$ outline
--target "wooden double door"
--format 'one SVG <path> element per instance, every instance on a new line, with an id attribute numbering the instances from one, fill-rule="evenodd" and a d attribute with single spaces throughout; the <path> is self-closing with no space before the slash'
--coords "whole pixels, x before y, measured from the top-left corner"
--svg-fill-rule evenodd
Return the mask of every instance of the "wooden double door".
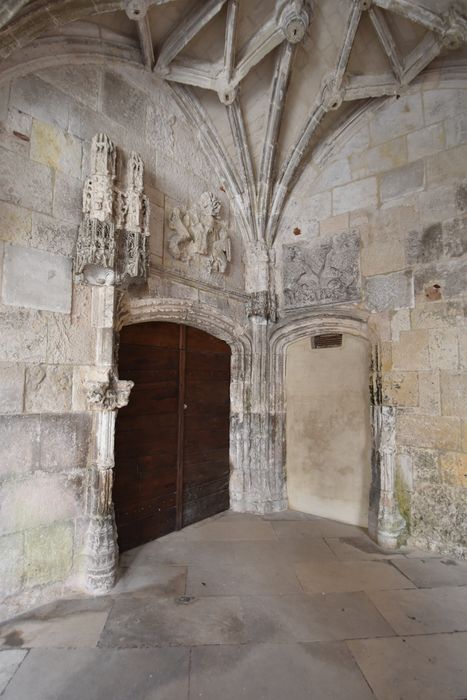
<path id="1" fill-rule="evenodd" d="M 118 412 L 116 427 L 114 500 L 120 552 L 126 550 L 227 509 L 229 505 L 230 348 L 226 343 L 200 330 L 179 324 L 152 322 L 124 327 L 120 335 L 119 362 L 120 377 L 134 380 L 129 404 Z"/>

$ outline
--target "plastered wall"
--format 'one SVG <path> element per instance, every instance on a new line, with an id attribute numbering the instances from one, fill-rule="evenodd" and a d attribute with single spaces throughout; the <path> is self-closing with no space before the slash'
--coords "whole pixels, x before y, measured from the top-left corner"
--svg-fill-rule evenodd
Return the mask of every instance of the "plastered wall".
<path id="1" fill-rule="evenodd" d="M 369 368 L 368 341 L 345 333 L 341 348 L 312 349 L 309 337 L 293 343 L 287 350 L 286 367 L 287 448 L 286 468 L 289 505 L 293 509 L 365 527 L 368 527 L 368 511 L 371 470 L 370 458 L 371 446 L 369 404 Z"/>

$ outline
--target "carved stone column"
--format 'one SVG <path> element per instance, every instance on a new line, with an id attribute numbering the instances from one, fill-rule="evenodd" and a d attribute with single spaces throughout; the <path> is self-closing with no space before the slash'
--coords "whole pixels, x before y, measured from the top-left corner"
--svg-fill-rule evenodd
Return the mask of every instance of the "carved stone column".
<path id="1" fill-rule="evenodd" d="M 247 471 L 244 475 L 241 493 L 231 493 L 231 505 L 234 510 L 244 510 L 258 512 L 272 512 L 282 510 L 287 507 L 283 469 L 271 468 L 270 455 L 274 452 L 275 420 L 271 399 L 269 333 L 270 325 L 276 321 L 276 307 L 275 294 L 270 291 L 270 277 L 271 253 L 263 244 L 259 243 L 249 252 L 247 274 L 247 288 L 250 292 L 246 311 L 249 318 L 252 342 L 251 370 L 248 379 L 248 394 L 249 400 L 244 413 L 244 432 L 247 450 L 244 464 Z"/>
<path id="2" fill-rule="evenodd" d="M 127 404 L 133 382 L 117 380 L 110 369 L 104 381 L 87 381 L 87 398 L 89 407 L 94 413 L 93 425 L 95 438 L 94 453 L 89 476 L 88 505 L 89 526 L 86 547 L 87 560 L 86 579 L 86 587 L 93 592 L 105 592 L 111 589 L 115 582 L 118 560 L 118 550 L 112 498 L 115 425 L 117 410 Z"/>
<path id="3" fill-rule="evenodd" d="M 400 512 L 396 496 L 396 407 L 382 405 L 381 376 L 378 348 L 374 346 L 372 354 L 370 385 L 372 432 L 372 483 L 370 495 L 370 506 L 369 527 L 370 533 L 383 548 L 394 549 L 399 546 L 401 537 L 406 529 L 406 523 Z"/>
<path id="4" fill-rule="evenodd" d="M 93 138 L 91 148 L 91 172 L 85 183 L 83 194 L 83 216 L 79 231 L 74 260 L 75 282 L 92 286 L 92 324 L 96 330 L 96 348 L 94 366 L 89 368 L 89 378 L 84 381 L 88 408 L 93 414 L 93 434 L 92 459 L 88 466 L 87 513 L 89 522 L 85 546 L 86 563 L 85 570 L 85 585 L 91 592 L 107 592 L 114 586 L 118 561 L 118 550 L 112 498 L 115 426 L 117 410 L 127 404 L 133 382 L 118 380 L 115 340 L 117 301 L 132 280 L 145 280 L 147 273 L 147 241 L 149 234 L 149 205 L 143 190 L 144 167 L 141 157 L 132 152 L 127 161 L 125 189 L 119 189 L 116 183 L 118 150 L 106 134 L 100 133 Z"/>

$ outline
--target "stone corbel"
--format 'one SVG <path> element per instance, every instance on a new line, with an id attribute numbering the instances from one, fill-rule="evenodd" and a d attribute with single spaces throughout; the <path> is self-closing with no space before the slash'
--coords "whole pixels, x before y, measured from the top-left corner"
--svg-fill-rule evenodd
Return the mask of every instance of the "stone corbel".
<path id="1" fill-rule="evenodd" d="M 115 377 L 111 371 L 109 371 L 105 380 L 101 381 L 90 380 L 86 382 L 87 388 L 86 396 L 89 409 L 93 411 L 114 411 L 128 404 L 129 397 L 131 390 L 134 386 L 134 382 L 127 380 L 120 380 Z"/>

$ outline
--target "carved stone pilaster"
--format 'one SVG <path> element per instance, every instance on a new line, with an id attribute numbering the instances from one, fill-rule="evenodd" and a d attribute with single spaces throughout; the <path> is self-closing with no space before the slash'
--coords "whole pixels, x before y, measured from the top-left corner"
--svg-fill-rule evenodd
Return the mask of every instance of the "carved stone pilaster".
<path id="1" fill-rule="evenodd" d="M 86 587 L 93 592 L 105 592 L 111 589 L 115 582 L 118 560 L 117 536 L 115 525 L 112 498 L 115 426 L 117 410 L 127 404 L 133 382 L 118 380 L 109 369 L 104 380 L 87 382 L 87 398 L 89 409 L 94 412 L 95 450 L 94 459 L 89 473 L 88 508 L 89 524 L 86 547 L 87 562 L 86 573 Z"/>
<path id="2" fill-rule="evenodd" d="M 373 439 L 376 443 L 374 453 L 376 457 L 379 474 L 379 498 L 377 518 L 377 540 L 382 547 L 393 549 L 398 547 L 400 539 L 406 528 L 406 523 L 400 512 L 396 497 L 396 409 L 391 406 L 372 406 Z"/>

